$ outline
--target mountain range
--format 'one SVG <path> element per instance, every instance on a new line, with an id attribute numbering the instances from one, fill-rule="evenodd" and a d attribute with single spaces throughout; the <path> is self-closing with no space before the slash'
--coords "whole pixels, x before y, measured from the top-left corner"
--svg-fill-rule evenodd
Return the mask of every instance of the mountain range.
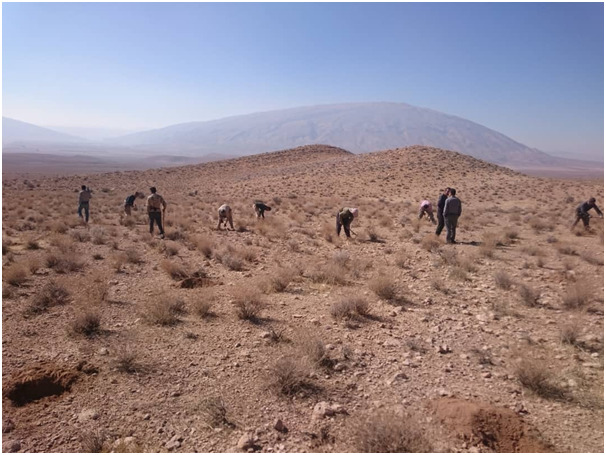
<path id="1" fill-rule="evenodd" d="M 486 161 L 519 169 L 554 166 L 561 167 L 582 165 L 583 162 L 553 156 L 520 143 L 498 132 L 468 120 L 436 111 L 403 103 L 350 103 L 304 107 L 250 114 L 209 121 L 184 123 L 97 141 L 92 141 L 3 117 L 3 152 L 37 152 L 51 153 L 54 147 L 60 147 L 62 153 L 92 154 L 101 151 L 107 155 L 135 156 L 176 155 L 207 160 L 222 157 L 235 157 L 311 144 L 327 144 L 343 148 L 354 153 L 362 153 L 413 145 L 426 145 L 460 152 Z"/>

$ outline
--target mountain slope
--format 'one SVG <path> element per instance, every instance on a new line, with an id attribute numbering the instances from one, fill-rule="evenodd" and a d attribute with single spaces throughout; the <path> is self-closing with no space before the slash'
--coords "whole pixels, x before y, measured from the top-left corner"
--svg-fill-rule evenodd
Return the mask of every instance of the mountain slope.
<path id="1" fill-rule="evenodd" d="M 6 117 L 2 117 L 2 144 L 5 145 L 24 142 L 55 143 L 68 143 L 87 142 L 85 139 L 71 135 L 62 133 L 49 129 L 41 127 L 28 123 Z"/>
<path id="2" fill-rule="evenodd" d="M 252 114 L 205 122 L 186 123 L 129 135 L 115 139 L 112 143 L 127 146 L 195 154 L 204 154 L 212 152 L 244 155 L 314 143 L 330 144 L 357 153 L 414 145 L 425 145 L 458 151 L 485 160 L 501 164 L 525 163 L 548 164 L 555 160 L 551 156 L 523 145 L 502 134 L 478 124 L 458 117 L 402 103 L 355 103 L 306 107 Z"/>

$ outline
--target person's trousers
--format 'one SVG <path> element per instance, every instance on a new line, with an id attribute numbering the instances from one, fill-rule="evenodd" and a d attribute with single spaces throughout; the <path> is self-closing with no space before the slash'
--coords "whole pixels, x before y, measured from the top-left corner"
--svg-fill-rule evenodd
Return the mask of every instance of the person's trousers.
<path id="1" fill-rule="evenodd" d="M 81 219 L 83 217 L 82 212 L 84 209 L 85 219 L 85 220 L 88 224 L 89 218 L 89 202 L 80 202 L 78 208 L 78 215 Z"/>
<path id="2" fill-rule="evenodd" d="M 149 218 L 150 230 L 150 234 L 153 234 L 154 223 L 156 223 L 159 229 L 160 234 L 163 236 L 164 232 L 162 224 L 162 215 L 160 211 L 150 211 L 152 212 L 148 212 Z"/>
<path id="3" fill-rule="evenodd" d="M 579 220 L 582 220 L 583 221 L 583 225 L 587 228 L 589 225 L 589 221 L 590 217 L 588 213 L 577 212 L 577 216 L 575 221 L 573 225 L 573 228 L 577 224 Z"/>
<path id="4" fill-rule="evenodd" d="M 447 230 L 447 234 L 446 239 L 447 243 L 453 243 L 455 242 L 457 222 L 458 222 L 458 215 L 447 215 L 443 218 L 445 218 L 445 223 Z"/>
<path id="5" fill-rule="evenodd" d="M 131 210 L 133 206 L 126 204 L 125 203 L 124 210 L 125 214 L 128 216 L 132 215 L 131 214 Z"/>
<path id="6" fill-rule="evenodd" d="M 438 209 L 437 215 L 438 221 L 438 223 L 435 233 L 438 237 L 440 235 L 445 225 L 444 217 L 442 211 Z"/>
<path id="7" fill-rule="evenodd" d="M 348 238 L 351 236 L 350 233 L 350 222 L 346 221 L 343 223 L 341 223 L 341 218 L 339 212 L 336 217 L 336 227 L 337 235 L 339 236 L 341 231 L 341 227 L 343 227 L 345 233 Z"/>

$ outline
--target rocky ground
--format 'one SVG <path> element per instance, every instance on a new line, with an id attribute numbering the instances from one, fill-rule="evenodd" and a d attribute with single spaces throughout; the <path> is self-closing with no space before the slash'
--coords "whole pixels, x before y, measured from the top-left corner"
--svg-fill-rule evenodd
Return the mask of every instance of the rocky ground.
<path id="1" fill-rule="evenodd" d="M 534 451 L 603 452 L 603 220 L 592 217 L 592 231 L 570 230 L 576 204 L 594 195 L 603 209 L 603 182 L 529 177 L 461 154 L 419 146 L 355 156 L 328 146 L 309 146 L 293 150 L 178 168 L 65 177 L 3 178 L 3 357 L 3 449 L 8 452 L 193 451 L 327 452 L 370 451 L 530 452 Z M 442 187 L 455 186 L 464 206 L 456 245 L 446 245 L 429 221 L 416 219 L 419 200 L 436 200 Z M 127 220 L 121 213 L 123 199 L 137 190 L 147 192 L 152 184 L 167 199 L 166 240 L 150 237 L 142 209 Z M 352 240 L 336 237 L 333 216 L 342 206 L 360 207 Z M 82 225 L 75 214 L 80 184 L 93 188 L 90 225 Z M 217 230 L 217 208 L 225 202 L 233 208 L 236 231 Z M 256 221 L 251 204 L 256 198 L 273 207 L 264 221 Z"/>

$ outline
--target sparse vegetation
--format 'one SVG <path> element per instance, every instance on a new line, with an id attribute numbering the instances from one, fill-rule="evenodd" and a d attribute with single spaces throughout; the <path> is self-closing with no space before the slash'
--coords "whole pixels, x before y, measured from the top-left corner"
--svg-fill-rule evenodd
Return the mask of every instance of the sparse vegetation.
<path id="1" fill-rule="evenodd" d="M 592 297 L 593 292 L 591 284 L 579 281 L 568 286 L 562 301 L 564 308 L 571 310 L 582 309 L 588 305 Z"/>
<path id="2" fill-rule="evenodd" d="M 282 357 L 275 362 L 270 371 L 270 386 L 279 393 L 289 396 L 312 389 L 312 385 L 309 378 L 309 371 L 303 360 L 288 356 Z"/>
<path id="3" fill-rule="evenodd" d="M 557 384 L 556 379 L 553 374 L 544 363 L 535 359 L 531 359 L 525 358 L 520 361 L 516 367 L 515 374 L 522 385 L 539 396 L 548 399 L 562 400 L 566 398 L 566 392 Z"/>
<path id="4" fill-rule="evenodd" d="M 236 310 L 236 314 L 239 319 L 246 320 L 254 322 L 259 318 L 262 311 L 266 308 L 266 304 L 261 299 L 259 291 L 254 288 L 243 287 L 236 289 L 233 295 L 233 304 Z"/>
<path id="5" fill-rule="evenodd" d="M 385 410 L 375 412 L 360 419 L 353 424 L 350 436 L 353 446 L 351 451 L 366 453 L 422 453 L 433 452 L 434 448 L 418 424 L 418 420 L 405 416 L 401 416 Z"/>
<path id="6" fill-rule="evenodd" d="M 370 306 L 367 300 L 364 297 L 350 296 L 348 297 L 344 297 L 333 303 L 330 309 L 330 313 L 333 318 L 337 320 L 346 319 L 350 319 L 356 317 L 365 317 L 369 315 L 369 310 Z"/>
<path id="7" fill-rule="evenodd" d="M 90 309 L 86 309 L 77 314 L 70 324 L 69 328 L 73 334 L 82 335 L 89 337 L 96 335 L 100 332 L 101 320 L 100 316 L 97 311 Z"/>
<path id="8" fill-rule="evenodd" d="M 395 300 L 397 296 L 397 288 L 394 277 L 387 274 L 381 274 L 383 275 L 378 275 L 371 279 L 368 284 L 371 291 L 373 291 L 379 298 L 390 301 Z"/>
<path id="9" fill-rule="evenodd" d="M 180 321 L 179 316 L 184 313 L 185 307 L 185 302 L 182 300 L 165 294 L 158 297 L 149 304 L 146 307 L 143 314 L 144 319 L 151 324 L 163 326 L 169 326 L 174 325 Z"/>
<path id="10" fill-rule="evenodd" d="M 70 295 L 66 288 L 53 281 L 51 281 L 42 287 L 42 288 L 33 298 L 30 305 L 27 310 L 27 313 L 32 314 L 38 314 L 44 312 L 49 308 L 67 303 Z"/>

